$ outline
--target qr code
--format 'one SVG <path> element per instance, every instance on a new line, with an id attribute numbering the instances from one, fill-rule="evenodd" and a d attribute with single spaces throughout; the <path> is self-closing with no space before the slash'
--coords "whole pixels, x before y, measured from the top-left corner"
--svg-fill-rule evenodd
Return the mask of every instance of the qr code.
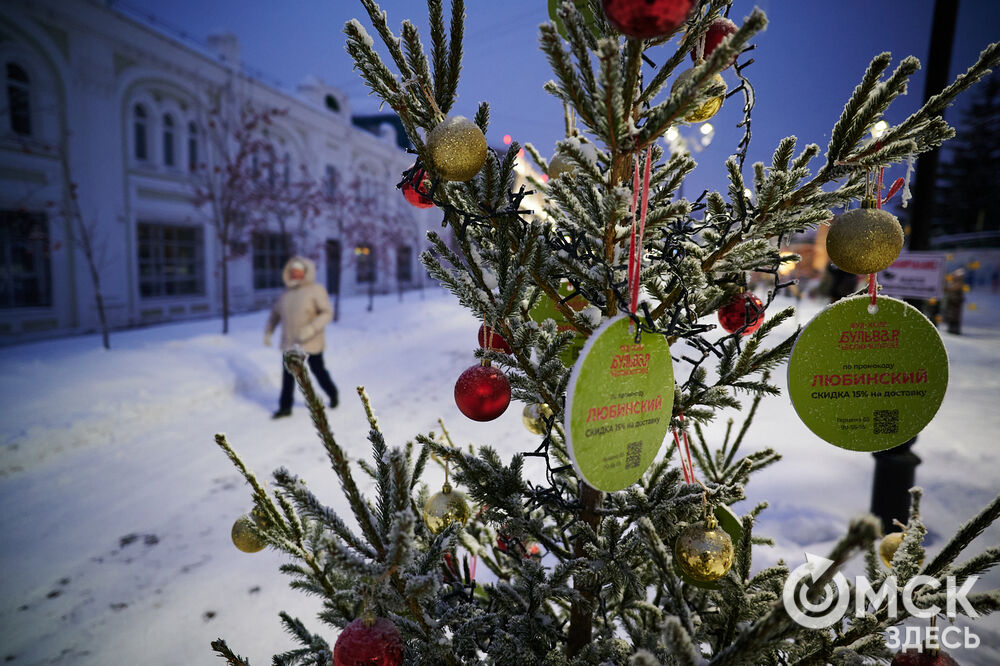
<path id="1" fill-rule="evenodd" d="M 894 434 L 898 432 L 899 410 L 873 410 L 873 434 Z"/>
<path id="2" fill-rule="evenodd" d="M 627 443 L 627 449 L 625 465 L 626 469 L 634 468 L 640 466 L 642 445 L 641 441 Z"/>

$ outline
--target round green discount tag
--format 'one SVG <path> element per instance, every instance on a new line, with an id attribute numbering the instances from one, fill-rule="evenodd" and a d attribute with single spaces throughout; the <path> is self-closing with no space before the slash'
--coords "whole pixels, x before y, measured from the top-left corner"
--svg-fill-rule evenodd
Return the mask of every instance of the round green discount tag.
<path id="1" fill-rule="evenodd" d="M 795 342 L 788 365 L 788 382 L 790 398 L 800 418 L 819 438 L 843 448 L 858 451 L 882 451 L 904 443 L 922 430 L 936 413 L 944 397 L 948 380 L 947 355 L 936 327 L 915 308 L 899 300 L 883 297 L 877 297 L 877 312 L 869 313 L 870 297 L 860 296 L 841 300 L 827 308 L 806 325 Z"/>
<path id="2" fill-rule="evenodd" d="M 568 449 L 575 469 L 590 486 L 608 493 L 624 489 L 637 481 L 653 462 L 666 435 L 671 416 L 674 391 L 672 359 L 664 336 L 647 334 L 637 343 L 628 317 L 618 317 L 608 321 L 595 331 L 587 341 L 572 371 L 568 387 L 565 423 Z"/>
<path id="3" fill-rule="evenodd" d="M 541 323 L 548 319 L 553 319 L 556 323 L 558 332 L 576 331 L 575 326 L 558 310 L 554 301 L 544 293 L 539 296 L 537 303 L 530 312 L 530 316 L 534 321 Z M 570 308 L 578 312 L 588 305 L 582 295 L 572 296 L 575 292 L 568 280 L 562 280 L 558 292 L 566 301 Z M 583 337 L 577 334 L 560 355 L 561 360 L 568 367 L 572 366 L 578 358 L 585 341 Z"/>

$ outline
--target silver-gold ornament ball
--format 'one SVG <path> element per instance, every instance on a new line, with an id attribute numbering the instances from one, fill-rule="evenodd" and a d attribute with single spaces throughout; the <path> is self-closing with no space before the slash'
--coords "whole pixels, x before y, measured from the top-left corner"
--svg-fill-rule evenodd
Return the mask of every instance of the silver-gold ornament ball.
<path id="1" fill-rule="evenodd" d="M 232 528 L 231 535 L 232 540 L 235 546 L 240 550 L 247 553 L 255 553 L 261 551 L 266 547 L 267 543 L 253 532 L 251 526 L 254 525 L 254 521 L 249 514 L 244 514 L 235 521 Z"/>
<path id="2" fill-rule="evenodd" d="M 432 168 L 443 179 L 449 181 L 469 181 L 483 168 L 487 155 L 487 144 L 484 134 L 476 124 L 463 116 L 448 117 L 428 134 L 426 143 L 430 158 Z"/>
<path id="3" fill-rule="evenodd" d="M 425 523 L 432 534 L 438 534 L 451 524 L 456 522 L 463 526 L 467 523 L 471 512 L 463 493 L 453 490 L 450 484 L 445 483 L 440 492 L 436 493 L 429 498 L 425 504 L 423 514 Z"/>
<path id="4" fill-rule="evenodd" d="M 867 199 L 862 203 L 862 207 L 844 213 L 833 220 L 826 241 L 827 252 L 831 261 L 843 271 L 861 275 L 877 273 L 889 267 L 898 257 L 902 249 L 904 241 L 904 233 L 898 220 L 889 212 L 876 208 L 874 199 Z"/>
<path id="5" fill-rule="evenodd" d="M 566 174 L 572 174 L 575 169 L 575 165 L 561 152 L 556 152 L 548 164 L 548 175 L 552 180 Z"/>
<path id="6" fill-rule="evenodd" d="M 726 85 L 722 76 L 717 73 L 712 77 L 711 83 L 721 85 L 723 90 L 721 95 L 703 98 L 700 103 L 690 109 L 684 117 L 685 121 L 694 123 L 706 121 L 714 116 L 721 108 L 725 97 Z M 694 75 L 695 69 L 690 69 L 680 74 L 671 87 L 671 95 L 689 84 Z"/>
<path id="7" fill-rule="evenodd" d="M 728 572 L 734 562 L 734 548 L 730 536 L 720 528 L 716 519 L 710 515 L 706 520 L 690 525 L 682 531 L 674 545 L 674 554 L 678 564 L 683 572 L 699 582 L 708 583 L 716 581 Z"/>
<path id="8" fill-rule="evenodd" d="M 537 435 L 544 435 L 546 432 L 546 424 L 545 419 L 551 418 L 553 411 L 546 403 L 533 403 L 525 406 L 522 412 L 522 421 L 528 431 Z"/>

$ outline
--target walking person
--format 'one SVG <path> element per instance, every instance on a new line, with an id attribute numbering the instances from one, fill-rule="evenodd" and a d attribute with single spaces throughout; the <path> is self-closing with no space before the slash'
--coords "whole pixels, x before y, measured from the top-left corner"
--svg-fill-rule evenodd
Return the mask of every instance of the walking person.
<path id="1" fill-rule="evenodd" d="M 311 260 L 300 256 L 294 256 L 286 263 L 282 275 L 286 288 L 273 307 L 265 329 L 264 344 L 270 346 L 272 334 L 277 326 L 281 324 L 281 336 L 280 347 L 282 352 L 298 347 L 307 354 L 307 363 L 320 386 L 330 398 L 330 408 L 336 407 L 338 403 L 337 389 L 326 368 L 323 359 L 325 343 L 324 327 L 332 320 L 332 308 L 327 290 L 315 281 L 315 266 Z M 294 378 L 283 365 L 282 385 L 278 409 L 271 417 L 275 419 L 291 415 L 294 391 Z"/>

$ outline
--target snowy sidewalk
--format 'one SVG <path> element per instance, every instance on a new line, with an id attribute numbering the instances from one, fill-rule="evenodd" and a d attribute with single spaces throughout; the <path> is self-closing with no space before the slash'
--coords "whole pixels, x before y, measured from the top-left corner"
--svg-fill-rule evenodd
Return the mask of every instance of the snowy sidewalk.
<path id="1" fill-rule="evenodd" d="M 303 476 L 318 495 L 333 507 L 346 508 L 300 398 L 292 418 L 271 422 L 280 384 L 280 354 L 260 343 L 266 312 L 233 317 L 230 336 L 220 336 L 218 319 L 113 333 L 111 353 L 103 351 L 94 335 L 0 349 L 0 393 L 3 405 L 0 452 L 0 656 L 18 664 L 213 664 L 209 642 L 220 635 L 257 665 L 293 644 L 280 628 L 277 611 L 286 610 L 327 635 L 315 617 L 319 603 L 289 589 L 278 569 L 283 557 L 270 551 L 248 556 L 232 547 L 228 533 L 234 519 L 249 507 L 247 488 L 212 440 L 215 432 L 224 432 L 261 480 L 280 464 Z M 365 298 L 345 300 L 341 321 L 327 329 L 327 364 L 341 391 L 341 407 L 329 413 L 338 441 L 357 458 L 368 455 L 367 424 L 352 387 L 365 383 L 390 444 L 399 445 L 418 433 L 437 429 L 442 416 L 457 442 L 494 445 L 505 456 L 534 448 L 537 440 L 522 427 L 517 402 L 497 422 L 474 423 L 461 416 L 451 398 L 455 379 L 472 362 L 478 324 L 443 291 L 431 288 L 423 299 L 411 292 L 400 305 L 394 296 L 378 297 L 373 314 L 365 312 Z M 943 334 L 951 359 L 951 382 L 942 410 L 922 434 L 915 450 L 924 460 L 916 475 L 926 492 L 923 513 L 933 534 L 947 534 L 997 493 L 1000 458 L 995 442 L 1000 429 L 1000 296 L 973 292 L 969 299 L 980 307 L 968 313 L 963 337 Z M 778 548 L 757 550 L 757 567 L 783 557 L 794 566 L 809 552 L 825 553 L 851 517 L 868 511 L 872 456 L 844 451 L 819 441 L 800 423 L 785 396 L 764 401 L 744 444 L 746 451 L 774 445 L 786 460 L 758 475 L 749 485 L 750 502 L 771 502 L 756 533 L 776 537 Z M 1000 624 L 989 618 L 974 625 L 984 646 L 958 658 L 963 665 L 1000 663 Z M 977 549 L 1000 540 L 996 527 L 976 542 Z M 819 304 L 805 303 L 800 322 L 818 310 Z M 725 416 L 709 432 L 720 434 Z"/>

